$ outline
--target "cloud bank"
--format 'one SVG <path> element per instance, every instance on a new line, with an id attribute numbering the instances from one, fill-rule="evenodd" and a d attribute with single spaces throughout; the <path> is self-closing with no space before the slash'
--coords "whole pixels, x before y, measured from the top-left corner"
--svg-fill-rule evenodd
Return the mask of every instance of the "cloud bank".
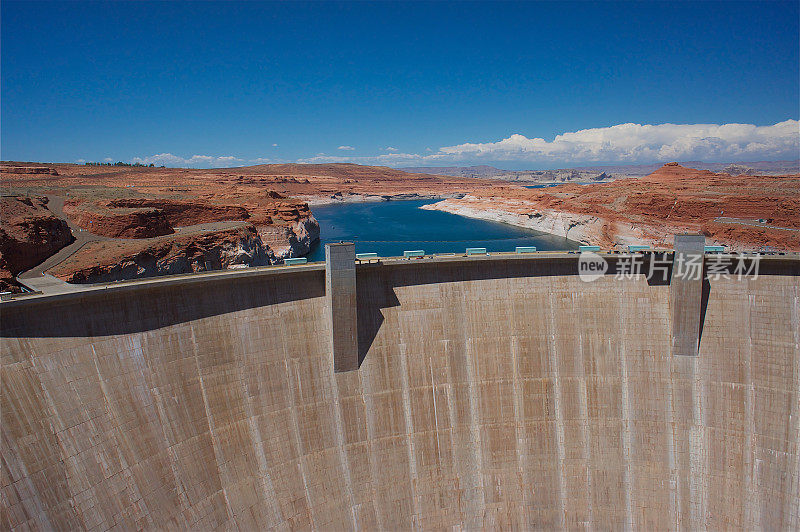
<path id="1" fill-rule="evenodd" d="M 557 135 L 553 141 L 516 134 L 497 142 L 483 143 L 468 143 L 440 148 L 438 155 L 456 160 L 489 158 L 494 160 L 529 161 L 598 162 L 602 161 L 634 163 L 673 160 L 706 160 L 717 159 L 797 157 L 800 146 L 800 133 L 797 120 L 789 120 L 770 126 L 757 126 L 750 124 L 664 124 L 654 125 L 627 123 L 609 127 L 588 129 Z"/>
<path id="2" fill-rule="evenodd" d="M 498 141 L 482 143 L 467 143 L 441 147 L 435 152 L 423 154 L 403 153 L 382 154 L 370 157 L 340 157 L 321 154 L 297 162 L 356 162 L 364 164 L 406 164 L 411 162 L 425 164 L 449 164 L 506 161 L 518 163 L 568 165 L 605 162 L 610 163 L 641 164 L 679 160 L 730 161 L 748 159 L 795 159 L 800 157 L 800 122 L 790 119 L 770 126 L 758 126 L 750 124 L 660 124 L 656 125 L 628 123 L 607 127 L 587 129 L 559 134 L 551 141 L 540 138 L 530 138 L 518 133 Z"/>
<path id="3" fill-rule="evenodd" d="M 426 149 L 424 153 L 404 153 L 391 146 L 383 148 L 384 152 L 370 156 L 335 155 L 320 153 L 311 157 L 296 159 L 297 163 L 351 163 L 396 166 L 467 164 L 506 162 L 531 168 L 559 165 L 563 167 L 597 163 L 643 164 L 672 161 L 699 160 L 709 162 L 730 162 L 740 160 L 772 160 L 800 158 L 800 121 L 791 119 L 768 126 L 758 126 L 751 124 L 641 124 L 629 123 L 562 133 L 549 140 L 515 133 L 506 138 L 491 142 L 471 142 L 441 147 L 437 150 Z M 136 157 L 130 162 L 156 165 L 215 168 L 274 162 L 286 162 L 263 157 L 245 159 L 233 156 L 194 155 L 184 158 L 167 152 L 147 157 Z M 342 145 L 336 149 L 351 152 L 352 146 Z"/>

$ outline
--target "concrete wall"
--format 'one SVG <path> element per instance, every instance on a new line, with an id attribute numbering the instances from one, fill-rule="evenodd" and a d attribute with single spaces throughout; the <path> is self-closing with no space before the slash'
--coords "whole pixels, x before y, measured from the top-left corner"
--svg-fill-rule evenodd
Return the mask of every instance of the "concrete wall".
<path id="1" fill-rule="evenodd" d="M 259 527 L 338 529 L 477 527 L 638 529 L 753 527 L 781 529 L 800 528 L 800 302 L 800 272 L 795 261 L 776 265 L 756 280 L 710 282 L 698 357 L 671 356 L 669 286 L 651 286 L 642 278 L 581 283 L 571 262 L 534 259 L 523 261 L 481 260 L 432 265 L 359 266 L 358 274 L 360 370 L 334 374 L 322 270 L 234 277 L 183 286 L 149 284 L 133 289 L 2 304 L 2 460 L 0 464 L 0 528 Z"/>

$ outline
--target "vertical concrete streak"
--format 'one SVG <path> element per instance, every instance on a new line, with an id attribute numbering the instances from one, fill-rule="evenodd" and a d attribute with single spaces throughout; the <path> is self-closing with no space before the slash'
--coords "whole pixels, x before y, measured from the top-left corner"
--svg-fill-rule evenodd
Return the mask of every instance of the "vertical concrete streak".
<path id="1" fill-rule="evenodd" d="M 409 388 L 407 354 L 407 344 L 399 344 L 401 370 L 401 386 L 405 428 L 406 446 L 408 458 L 410 482 L 410 486 L 412 497 L 412 525 L 416 527 L 417 525 L 416 521 L 419 517 L 417 494 L 416 485 L 418 478 L 416 463 L 415 459 L 416 455 L 414 448 L 414 428 L 411 408 Z"/>
<path id="2" fill-rule="evenodd" d="M 465 350 L 466 356 L 466 365 L 468 393 L 468 405 L 470 420 L 469 430 L 470 434 L 470 450 L 472 455 L 474 471 L 478 477 L 479 484 L 475 485 L 474 480 L 472 488 L 477 489 L 480 496 L 480 503 L 479 507 L 485 509 L 486 505 L 485 500 L 483 471 L 481 428 L 479 420 L 478 411 L 480 407 L 480 401 L 479 392 L 476 388 L 478 382 L 476 374 L 474 350 L 474 346 L 472 340 L 467 337 Z"/>
<path id="3" fill-rule="evenodd" d="M 593 530 L 594 524 L 592 477 L 591 433 L 589 427 L 588 399 L 587 394 L 587 387 L 585 371 L 585 364 L 581 363 L 581 373 L 579 379 L 579 403 L 581 422 L 581 437 L 583 441 L 582 457 L 586 467 L 586 479 L 587 487 L 585 495 L 587 501 L 588 515 L 588 527 Z M 581 355 L 583 361 L 585 354 L 583 348 L 583 335 L 579 333 L 578 338 L 579 345 L 577 350 Z M 573 306 L 575 303 L 575 294 L 573 294 Z"/>
<path id="4" fill-rule="evenodd" d="M 457 423 L 456 406 L 452 383 L 454 382 L 453 370 L 449 362 L 446 367 L 447 377 L 447 384 L 444 383 L 447 400 L 448 415 L 450 430 L 450 447 L 449 451 L 451 459 L 451 468 L 459 484 L 456 488 L 457 493 L 463 492 L 463 487 L 461 481 L 459 466 L 459 458 L 456 453 L 457 437 L 456 431 Z M 450 340 L 445 339 L 444 344 L 445 358 L 450 361 Z M 463 512 L 459 507 L 461 521 L 464 519 Z"/>
<path id="5" fill-rule="evenodd" d="M 632 422 L 627 359 L 627 347 L 624 340 L 629 336 L 627 320 L 621 320 L 622 333 L 618 343 L 618 358 L 620 366 L 621 376 L 623 439 L 623 480 L 625 492 L 626 516 L 626 526 L 628 530 L 635 530 L 635 525 L 633 506 L 633 465 L 631 460 L 632 438 L 631 426 Z M 624 308 L 627 303 L 624 292 L 620 290 L 617 297 L 618 308 Z M 608 339 L 610 353 L 612 340 Z"/>
<path id="6" fill-rule="evenodd" d="M 531 489 L 524 460 L 525 450 L 525 428 L 523 424 L 523 397 L 522 386 L 519 375 L 519 341 L 517 336 L 512 336 L 511 340 L 512 362 L 513 394 L 513 400 L 515 424 L 515 449 L 517 461 L 517 469 L 518 477 L 521 482 L 522 499 L 522 503 L 517 509 L 519 515 L 518 522 L 523 529 L 530 529 L 531 525 L 526 518 L 528 514 L 528 490 Z"/>
<path id="7" fill-rule="evenodd" d="M 215 458 L 216 471 L 219 478 L 222 479 L 222 473 L 219 469 L 219 465 L 223 463 L 220 459 L 222 452 L 220 443 L 214 429 L 214 421 L 211 410 L 209 405 L 207 392 L 205 388 L 204 378 L 199 365 L 199 351 L 193 322 L 189 325 L 190 331 L 190 338 L 195 365 L 198 376 L 205 414 L 210 437 Z M 221 489 L 225 503 L 226 513 L 229 519 L 233 518 L 233 514 L 224 484 Z"/>
<path id="8" fill-rule="evenodd" d="M 795 426 L 789 428 L 794 435 L 790 440 L 790 445 L 788 451 L 793 456 L 794 466 L 790 472 L 789 493 L 794 493 L 794 500 L 789 502 L 784 521 L 786 528 L 790 527 L 792 523 L 800 523 L 800 286 L 795 285 L 793 289 L 794 293 L 792 298 L 793 304 L 791 312 L 791 318 L 794 340 L 793 388 L 791 392 L 792 399 L 791 404 L 790 422 Z"/>
<path id="9" fill-rule="evenodd" d="M 674 360 L 670 359 L 668 363 L 669 367 L 670 379 L 669 383 L 665 386 L 667 395 L 667 413 L 669 418 L 668 435 L 668 458 L 670 470 L 670 502 L 674 529 L 679 531 L 682 519 L 682 507 L 680 483 L 676 453 L 676 441 L 678 440 L 677 429 L 677 423 L 675 413 L 676 408 L 674 391 L 676 374 Z M 627 390 L 627 371 L 625 370 L 623 385 Z"/>
<path id="10" fill-rule="evenodd" d="M 432 357 L 429 356 L 429 365 L 433 403 L 433 408 L 435 427 L 435 431 L 434 431 L 437 449 L 437 463 L 441 470 L 441 455 L 439 433 L 439 428 L 436 395 L 436 389 L 434 381 Z"/>
<path id="11" fill-rule="evenodd" d="M 748 311 L 748 335 L 743 366 L 745 393 L 745 442 L 743 470 L 744 480 L 743 484 L 746 491 L 744 498 L 745 503 L 743 525 L 747 528 L 761 528 L 760 506 L 757 496 L 755 469 L 756 457 L 755 434 L 755 387 L 753 379 L 753 321 Z"/>
<path id="12" fill-rule="evenodd" d="M 753 500 L 752 505 L 754 506 L 756 514 L 754 515 L 753 522 L 757 523 L 757 527 L 763 527 L 761 510 L 764 506 L 763 494 L 763 490 L 757 490 L 752 494 Z M 750 325 L 747 331 L 747 339 L 749 344 L 753 344 L 753 327 L 756 322 L 754 318 L 753 313 L 756 303 L 756 298 L 754 294 L 748 294 L 748 317 Z M 760 460 L 758 457 L 758 448 L 757 441 L 754 442 L 752 471 L 751 475 L 755 484 L 760 477 Z M 755 411 L 755 381 L 753 381 L 753 408 Z M 751 362 L 756 354 L 751 349 Z M 754 425 L 751 429 L 755 430 Z M 755 413 L 753 418 L 755 421 Z"/>
<path id="13" fill-rule="evenodd" d="M 370 470 L 370 476 L 371 498 L 375 512 L 377 527 L 380 530 L 385 530 L 386 528 L 381 510 L 382 506 L 381 502 L 378 497 L 378 492 L 377 487 L 380 481 L 379 469 L 379 465 L 375 455 L 376 436 L 375 422 L 376 410 L 373 404 L 373 399 L 375 391 L 375 386 L 372 380 L 370 371 L 361 371 L 361 375 L 363 387 L 363 395 L 365 403 L 367 436 L 367 452 Z M 383 361 L 385 364 L 386 360 L 384 357 Z"/>
<path id="14" fill-rule="evenodd" d="M 292 383 L 297 382 L 299 387 L 300 380 L 297 376 L 293 379 L 288 357 L 287 348 L 288 343 L 284 342 L 284 349 L 283 356 L 284 360 L 285 378 L 289 389 L 287 393 L 289 400 L 289 408 L 292 427 L 292 442 L 294 446 L 298 469 L 299 469 L 303 483 L 304 495 L 307 505 L 311 526 L 315 529 L 314 515 L 313 508 L 308 486 L 307 474 L 305 470 L 304 458 L 305 454 L 302 444 L 297 416 L 297 405 L 295 399 L 295 391 Z M 281 324 L 281 336 L 286 337 L 284 326 Z M 298 396 L 301 396 L 302 391 L 298 389 Z"/>
<path id="15" fill-rule="evenodd" d="M 619 344 L 619 358 L 622 376 L 621 381 L 622 403 L 623 439 L 623 458 L 624 462 L 623 475 L 623 480 L 625 492 L 626 516 L 627 521 L 626 525 L 628 530 L 635 530 L 634 521 L 632 494 L 632 487 L 633 469 L 631 461 L 631 449 L 632 445 L 630 405 L 630 397 L 628 385 L 628 376 L 625 340 L 621 340 Z"/>
<path id="16" fill-rule="evenodd" d="M 100 372 L 99 365 L 98 365 L 96 349 L 94 343 L 91 345 L 92 359 L 104 403 L 104 409 L 109 417 L 113 419 L 117 418 L 116 412 L 112 409 L 108 391 L 106 384 Z M 139 374 L 144 375 L 141 371 Z M 116 426 L 119 423 L 115 423 Z"/>
<path id="17" fill-rule="evenodd" d="M 706 497 L 704 477 L 703 473 L 705 468 L 704 429 L 702 422 L 702 410 L 703 388 L 699 373 L 699 362 L 703 357 L 693 357 L 686 362 L 690 368 L 692 387 L 692 411 L 693 415 L 690 436 L 690 469 L 689 474 L 691 507 L 690 522 L 690 528 L 705 528 L 705 504 L 704 497 Z"/>
<path id="18" fill-rule="evenodd" d="M 549 364 L 552 374 L 554 393 L 555 423 L 556 428 L 558 460 L 559 482 L 559 496 L 560 510 L 559 527 L 562 529 L 566 528 L 566 481 L 564 476 L 565 462 L 564 414 L 561 401 L 560 374 L 555 337 L 556 326 L 554 294 L 551 290 L 548 295 L 549 299 L 549 310 L 548 325 L 550 341 L 549 350 Z"/>
<path id="19" fill-rule="evenodd" d="M 338 386 L 338 382 L 334 371 L 328 374 L 333 395 L 335 424 L 337 443 L 337 452 L 344 477 L 346 491 L 349 503 L 351 520 L 352 520 L 353 530 L 358 530 L 358 526 L 356 516 L 356 508 L 350 468 L 345 451 L 345 446 L 347 442 L 344 433 L 342 408 Z"/>

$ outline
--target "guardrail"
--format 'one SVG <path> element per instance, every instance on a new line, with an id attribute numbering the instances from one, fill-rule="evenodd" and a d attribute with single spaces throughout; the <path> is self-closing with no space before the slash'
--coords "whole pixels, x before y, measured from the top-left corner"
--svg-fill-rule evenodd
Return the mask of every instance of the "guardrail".
<path id="1" fill-rule="evenodd" d="M 288 258 L 284 259 L 284 264 L 288 266 L 295 265 L 304 264 L 308 262 L 307 258 L 305 257 L 299 257 L 295 258 Z"/>

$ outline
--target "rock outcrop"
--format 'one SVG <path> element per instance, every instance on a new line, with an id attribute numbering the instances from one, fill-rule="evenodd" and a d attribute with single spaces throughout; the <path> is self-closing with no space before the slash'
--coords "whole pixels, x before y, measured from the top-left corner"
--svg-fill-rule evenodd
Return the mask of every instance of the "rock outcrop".
<path id="1" fill-rule="evenodd" d="M 0 200 L 0 290 L 19 290 L 13 278 L 19 273 L 35 266 L 74 240 L 68 224 L 54 215 L 47 207 L 48 199 L 44 197 L 3 196 Z"/>
<path id="2" fill-rule="evenodd" d="M 289 224 L 257 226 L 247 223 L 239 227 L 216 231 L 198 231 L 137 240 L 108 240 L 91 242 L 51 270 L 50 274 L 72 283 L 98 283 L 165 275 L 197 272 L 241 267 L 262 266 L 279 263 L 286 258 L 303 256 L 309 252 L 312 244 L 319 238 L 319 224 L 313 216 L 309 215 Z"/>
<path id="3" fill-rule="evenodd" d="M 275 255 L 276 260 L 281 261 L 286 258 L 303 256 L 309 252 L 313 243 L 319 239 L 320 233 L 320 227 L 314 215 L 309 215 L 287 225 L 266 227 L 260 227 L 259 234 L 263 242 L 268 245 Z"/>
<path id="4" fill-rule="evenodd" d="M 74 224 L 85 230 L 94 234 L 110 238 L 148 238 L 172 234 L 174 230 L 163 210 L 150 208 L 128 209 L 116 209 L 88 204 L 77 204 L 71 201 L 65 204 L 64 211 Z"/>
<path id="5" fill-rule="evenodd" d="M 174 228 L 213 222 L 247 220 L 250 216 L 246 207 L 235 205 L 217 205 L 209 203 L 181 202 L 162 199 L 128 198 L 102 202 L 71 199 L 65 204 L 64 212 L 75 224 L 91 233 L 112 238 L 150 238 L 174 233 Z"/>
<path id="6" fill-rule="evenodd" d="M 208 203 L 172 201 L 170 200 L 137 198 L 135 199 L 123 199 L 113 200 L 107 203 L 108 208 L 117 208 L 156 209 L 162 212 L 172 227 L 178 227 L 229 220 L 247 220 L 250 216 L 246 207 L 235 205 L 219 205 Z"/>
<path id="7" fill-rule="evenodd" d="M 231 268 L 238 265 L 249 266 L 268 265 L 276 261 L 274 252 L 263 243 L 254 227 L 247 226 L 243 228 L 210 233 L 158 239 L 130 243 L 121 249 L 119 245 L 111 241 L 93 242 L 53 269 L 51 273 L 70 283 L 97 283 L 173 274 L 189 273 Z"/>

